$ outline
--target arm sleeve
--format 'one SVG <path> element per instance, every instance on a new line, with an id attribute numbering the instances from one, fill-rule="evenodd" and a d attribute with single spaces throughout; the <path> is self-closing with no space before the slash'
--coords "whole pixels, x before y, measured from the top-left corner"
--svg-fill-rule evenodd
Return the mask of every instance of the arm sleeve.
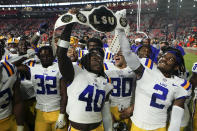
<path id="1" fill-rule="evenodd" d="M 126 35 L 124 31 L 116 30 L 115 33 L 115 35 L 118 35 L 118 38 L 121 48 L 122 51 L 128 65 L 131 69 L 135 71 L 136 70 L 140 67 L 141 64 L 138 58 L 138 56 L 130 51 L 130 45 L 128 39 L 127 40 Z"/>
<path id="2" fill-rule="evenodd" d="M 184 109 L 178 106 L 173 106 L 171 116 L 170 125 L 168 129 L 168 131 L 180 131 L 181 121 L 184 113 Z"/>
<path id="3" fill-rule="evenodd" d="M 107 103 L 106 101 L 102 109 L 102 114 L 104 129 L 106 131 L 112 131 L 112 116 L 111 115 L 109 102 L 108 100 Z"/>

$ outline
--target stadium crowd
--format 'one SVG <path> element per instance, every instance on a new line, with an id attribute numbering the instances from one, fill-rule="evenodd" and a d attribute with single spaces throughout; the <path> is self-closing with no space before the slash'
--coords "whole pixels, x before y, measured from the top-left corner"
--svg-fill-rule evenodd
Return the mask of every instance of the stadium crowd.
<path id="1" fill-rule="evenodd" d="M 105 131 L 173 131 L 177 131 L 190 130 L 197 131 L 197 112 L 195 112 L 196 105 L 197 67 L 197 63 L 194 63 L 191 74 L 186 70 L 184 59 L 185 52 L 183 47 L 188 47 L 197 48 L 197 30 L 195 26 L 196 18 L 192 16 L 189 22 L 184 16 L 177 20 L 180 24 L 175 36 L 173 31 L 175 23 L 173 19 L 168 20 L 161 16 L 156 16 L 152 14 L 144 14 L 142 17 L 141 29 L 149 36 L 136 32 L 136 22 L 133 16 L 128 17 L 130 32 L 126 35 L 124 30 L 118 29 L 110 33 L 100 33 L 92 30 L 91 28 L 74 23 L 69 24 L 53 32 L 55 18 L 49 19 L 13 19 L 0 21 L 0 54 L 1 58 L 0 73 L 1 86 L 0 89 L 0 130 L 5 131 Z M 121 50 L 113 54 L 109 48 L 113 42 L 114 37 L 118 37 Z M 69 12 L 75 14 L 76 10 L 71 9 Z M 192 103 L 193 109 L 188 106 Z M 56 35 L 53 40 L 53 33 Z"/>

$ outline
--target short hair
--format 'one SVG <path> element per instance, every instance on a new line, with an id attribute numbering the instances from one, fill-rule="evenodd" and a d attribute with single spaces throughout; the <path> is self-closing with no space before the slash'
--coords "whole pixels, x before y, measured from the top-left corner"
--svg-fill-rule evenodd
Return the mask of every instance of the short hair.
<path id="1" fill-rule="evenodd" d="M 164 46 L 169 46 L 169 43 L 166 41 L 161 41 L 160 44 L 164 43 L 166 45 Z"/>
<path id="2" fill-rule="evenodd" d="M 148 48 L 152 54 L 152 50 L 150 45 L 140 45 L 136 50 L 136 54 L 138 54 L 139 50 L 144 47 Z"/>
<path id="3" fill-rule="evenodd" d="M 42 46 L 38 51 L 37 56 L 40 57 L 40 54 L 42 50 L 48 50 L 50 53 L 50 55 L 51 53 L 53 57 L 53 51 L 51 46 Z"/>
<path id="4" fill-rule="evenodd" d="M 88 41 L 88 44 L 87 45 L 89 49 L 89 44 L 90 42 L 94 42 L 97 43 L 99 48 L 103 48 L 103 44 L 101 40 L 97 38 L 93 37 L 92 39 L 91 37 Z"/>

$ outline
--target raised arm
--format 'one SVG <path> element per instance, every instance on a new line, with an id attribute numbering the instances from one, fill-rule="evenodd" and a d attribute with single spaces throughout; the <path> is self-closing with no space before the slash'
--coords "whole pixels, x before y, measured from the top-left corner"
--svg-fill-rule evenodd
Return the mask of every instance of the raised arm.
<path id="1" fill-rule="evenodd" d="M 67 82 L 72 82 L 74 77 L 74 69 L 71 61 L 69 57 L 68 59 L 67 53 L 70 43 L 70 38 L 72 30 L 72 28 L 74 24 L 75 23 L 71 23 L 71 24 L 66 25 L 64 29 L 58 42 L 57 50 L 57 54 L 58 60 L 59 69 L 63 77 L 63 80 Z"/>
<path id="2" fill-rule="evenodd" d="M 66 124 L 65 116 L 67 101 L 67 88 L 66 84 L 67 85 L 65 81 L 62 79 L 60 79 L 60 94 L 61 98 L 60 103 L 60 113 L 56 122 L 55 129 L 59 128 L 63 128 Z"/>
<path id="3" fill-rule="evenodd" d="M 122 51 L 128 66 L 136 73 L 137 77 L 137 79 L 140 79 L 143 74 L 144 68 L 142 64 L 140 62 L 137 55 L 133 53 L 130 49 L 130 45 L 125 33 L 123 30 L 116 30 L 115 33 L 116 36 L 117 34 L 118 38 L 121 48 Z"/>

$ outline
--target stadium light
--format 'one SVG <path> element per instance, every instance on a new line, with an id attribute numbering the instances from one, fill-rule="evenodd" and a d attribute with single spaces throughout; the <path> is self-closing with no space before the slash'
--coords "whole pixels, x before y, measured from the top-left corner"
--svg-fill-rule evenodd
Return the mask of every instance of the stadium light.
<path id="1" fill-rule="evenodd" d="M 92 4 L 99 4 L 103 3 L 118 2 L 129 2 L 132 0 L 115 0 L 117 1 L 111 0 L 104 0 L 100 1 L 92 1 L 76 2 L 69 2 L 57 3 L 53 3 L 37 4 L 28 4 L 12 5 L 0 5 L 0 7 L 10 8 L 17 7 L 21 8 L 28 7 L 41 7 L 45 6 L 43 7 L 59 6 L 64 6 L 77 5 Z"/>
<path id="2" fill-rule="evenodd" d="M 168 0 L 168 3 L 170 3 L 170 0 Z"/>
<path id="3" fill-rule="evenodd" d="M 193 5 L 193 7 L 196 7 L 196 5 Z"/>

